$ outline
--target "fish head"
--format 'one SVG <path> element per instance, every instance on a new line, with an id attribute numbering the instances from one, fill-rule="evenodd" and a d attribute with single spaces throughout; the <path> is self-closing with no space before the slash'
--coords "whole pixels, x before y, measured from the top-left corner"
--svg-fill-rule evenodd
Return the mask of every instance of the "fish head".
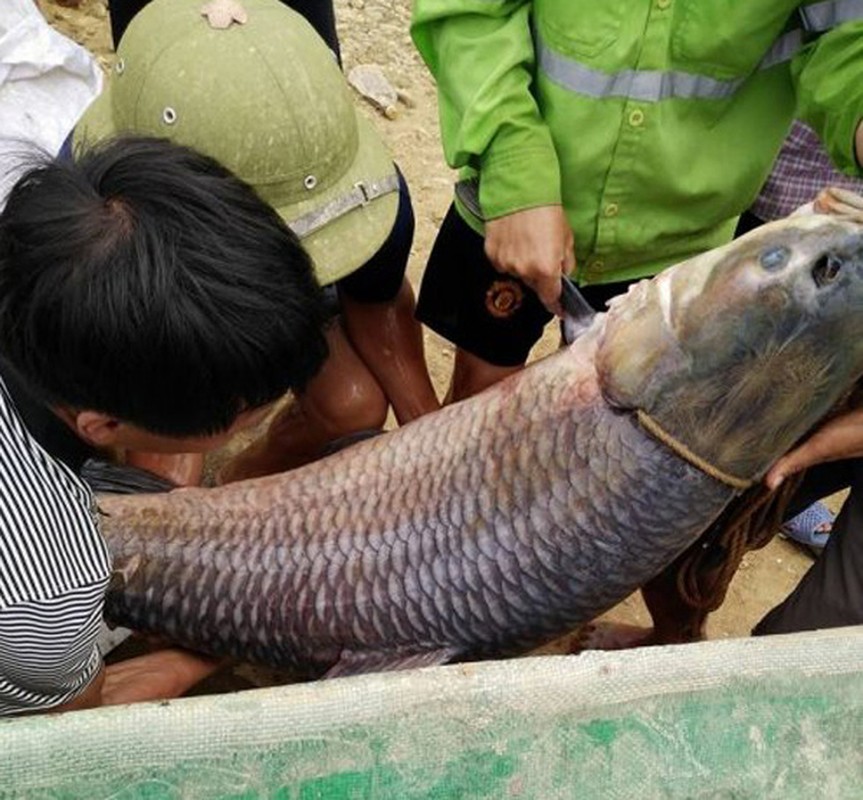
<path id="1" fill-rule="evenodd" d="M 614 407 L 644 411 L 672 436 L 710 464 L 734 475 L 755 480 L 830 412 L 863 374 L 863 214 L 810 214 L 768 224 L 727 245 L 670 268 L 652 280 L 639 283 L 611 304 L 599 342 L 596 360 L 599 383 L 605 399 Z"/>

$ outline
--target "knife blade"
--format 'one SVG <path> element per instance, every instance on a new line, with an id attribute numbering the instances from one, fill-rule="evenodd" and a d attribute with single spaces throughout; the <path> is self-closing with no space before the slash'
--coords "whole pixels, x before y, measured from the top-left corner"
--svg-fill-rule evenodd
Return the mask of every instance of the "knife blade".
<path id="1" fill-rule="evenodd" d="M 575 283 L 567 275 L 561 275 L 562 288 L 560 300 L 564 313 L 576 327 L 579 333 L 591 325 L 596 314 L 595 310 L 585 298 Z"/>

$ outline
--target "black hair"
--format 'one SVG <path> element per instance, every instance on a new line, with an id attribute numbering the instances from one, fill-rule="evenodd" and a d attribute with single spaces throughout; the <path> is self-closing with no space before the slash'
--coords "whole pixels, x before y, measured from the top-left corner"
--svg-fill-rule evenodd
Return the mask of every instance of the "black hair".
<path id="1" fill-rule="evenodd" d="M 0 351 L 24 380 L 47 404 L 100 411 L 156 434 L 181 437 L 218 433 L 230 426 L 240 411 L 269 403 L 289 389 L 301 389 L 326 358 L 327 310 L 308 255 L 278 214 L 245 183 L 208 156 L 163 139 L 125 136 L 78 149 L 73 159 L 44 161 L 29 168 L 13 187 L 0 218 Z"/>

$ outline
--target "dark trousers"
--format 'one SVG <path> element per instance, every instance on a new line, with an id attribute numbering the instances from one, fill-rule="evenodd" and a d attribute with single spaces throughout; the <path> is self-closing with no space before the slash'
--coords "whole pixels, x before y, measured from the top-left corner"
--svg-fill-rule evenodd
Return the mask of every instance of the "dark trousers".
<path id="1" fill-rule="evenodd" d="M 787 598 L 767 614 L 752 631 L 756 635 L 793 632 L 851 625 L 863 624 L 863 459 L 827 463 L 810 469 L 789 510 L 789 516 L 795 515 L 819 499 L 847 487 L 850 493 L 834 523 L 827 545 L 814 564 Z"/>
<path id="2" fill-rule="evenodd" d="M 336 28 L 332 0 L 282 0 L 282 2 L 304 16 L 307 20 L 335 54 L 341 64 L 339 43 Z M 147 4 L 150 0 L 109 0 L 109 7 L 112 37 L 115 51 L 126 28 L 133 17 Z"/>

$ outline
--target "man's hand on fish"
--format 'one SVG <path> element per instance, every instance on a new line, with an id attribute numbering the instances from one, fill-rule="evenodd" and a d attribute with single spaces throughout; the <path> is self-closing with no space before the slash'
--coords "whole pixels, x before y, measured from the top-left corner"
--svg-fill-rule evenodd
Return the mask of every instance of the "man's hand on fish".
<path id="1" fill-rule="evenodd" d="M 112 664 L 105 668 L 101 694 L 101 705 L 113 705 L 152 700 L 164 700 L 178 697 L 220 668 L 225 660 L 207 658 L 180 648 L 168 648 L 159 650 Z"/>
<path id="2" fill-rule="evenodd" d="M 569 274 L 575 269 L 574 236 L 562 208 L 559 204 L 526 209 L 486 222 L 485 235 L 485 251 L 490 260 L 499 271 L 518 277 L 534 290 L 548 310 L 555 314 L 560 314 L 561 274 Z"/>
<path id="3" fill-rule="evenodd" d="M 831 420 L 800 445 L 777 461 L 764 478 L 769 489 L 777 489 L 784 479 L 809 467 L 826 462 L 859 457 L 863 456 L 863 408 L 839 416 Z"/>

